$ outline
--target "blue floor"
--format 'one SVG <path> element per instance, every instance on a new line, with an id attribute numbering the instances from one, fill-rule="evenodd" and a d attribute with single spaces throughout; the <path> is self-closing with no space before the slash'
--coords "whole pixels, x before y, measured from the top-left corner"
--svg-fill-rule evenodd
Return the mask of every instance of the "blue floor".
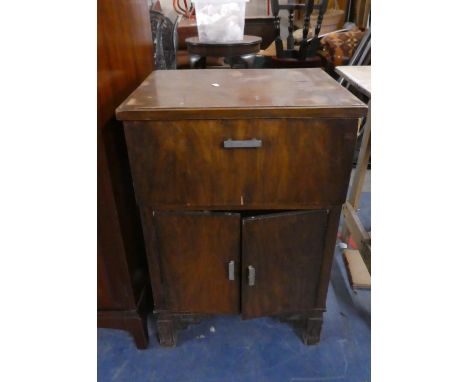
<path id="1" fill-rule="evenodd" d="M 320 344 L 315 346 L 305 346 L 292 327 L 270 318 L 243 321 L 238 317 L 216 317 L 191 326 L 178 334 L 178 346 L 174 348 L 161 348 L 156 340 L 154 320 L 149 320 L 150 346 L 145 350 L 137 350 L 129 333 L 108 329 L 98 329 L 98 381 L 103 381 L 212 382 L 261 382 L 370 381 L 370 291 L 364 290 L 354 291 L 350 289 L 340 251 L 336 248 L 333 268 Z M 360 215 L 370 223 L 370 193 L 363 193 Z"/>

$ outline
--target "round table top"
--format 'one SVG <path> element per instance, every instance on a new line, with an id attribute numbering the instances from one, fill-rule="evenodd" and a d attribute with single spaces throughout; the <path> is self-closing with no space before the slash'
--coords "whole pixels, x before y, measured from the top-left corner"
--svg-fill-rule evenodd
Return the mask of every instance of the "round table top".
<path id="1" fill-rule="evenodd" d="M 185 40 L 187 45 L 196 46 L 239 46 L 254 45 L 259 44 L 263 41 L 261 37 L 248 35 L 244 35 L 242 41 L 222 42 L 200 42 L 198 37 L 190 37 Z"/>
<path id="2" fill-rule="evenodd" d="M 223 42 L 200 42 L 198 37 L 192 37 L 185 39 L 188 53 L 192 56 L 197 55 L 203 57 L 237 57 L 259 53 L 262 39 L 263 38 L 255 36 L 244 35 L 243 41 Z"/>

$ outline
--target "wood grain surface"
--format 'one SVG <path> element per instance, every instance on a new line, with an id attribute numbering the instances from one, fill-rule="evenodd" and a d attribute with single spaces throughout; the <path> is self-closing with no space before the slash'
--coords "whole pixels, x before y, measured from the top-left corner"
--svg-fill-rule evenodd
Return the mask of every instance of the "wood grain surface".
<path id="1" fill-rule="evenodd" d="M 147 268 L 140 222 L 133 191 L 129 164 L 122 123 L 115 119 L 115 109 L 141 82 L 152 70 L 152 58 L 153 52 L 147 2 L 143 0 L 97 0 L 97 178 L 98 182 L 97 195 L 97 326 L 127 330 L 132 333 L 139 348 L 145 348 L 148 342 L 145 316 L 151 303 L 151 295 L 143 299 L 145 286 L 148 282 Z"/>
<path id="2" fill-rule="evenodd" d="M 162 283 L 166 294 L 166 306 L 173 312 L 212 313 L 238 314 L 240 310 L 239 279 L 240 243 L 240 215 L 231 213 L 195 212 L 161 212 L 157 211 L 154 218 L 157 243 L 157 253 L 161 266 Z M 234 261 L 237 275 L 234 280 L 228 280 L 228 265 L 229 261 Z"/>
<path id="3" fill-rule="evenodd" d="M 203 209 L 252 208 L 256 209 L 277 208 L 303 209 L 315 206 L 340 204 L 344 202 L 352 164 L 352 160 L 357 128 L 357 120 L 345 119 L 256 119 L 249 120 L 154 122 L 126 122 L 125 128 L 135 190 L 139 204 L 162 209 Z M 254 149 L 225 149 L 222 144 L 226 140 L 248 140 L 254 138 L 262 141 L 262 146 Z"/>
<path id="4" fill-rule="evenodd" d="M 305 312 L 315 309 L 316 290 L 318 285 L 327 224 L 327 210 L 320 210 L 261 215 L 243 219 L 242 226 L 242 264 L 243 277 L 242 294 L 242 318 L 251 318 L 270 315 Z M 248 266 L 254 266 L 256 276 L 255 285 L 247 286 L 248 271 Z"/>
<path id="5" fill-rule="evenodd" d="M 366 105 L 345 89 L 321 69 L 248 69 L 232 70 L 205 69 L 199 70 L 153 72 L 117 109 L 117 117 L 122 120 L 180 119 L 235 118 L 247 117 L 252 118 L 319 116 L 326 117 L 363 117 L 366 110 Z"/>

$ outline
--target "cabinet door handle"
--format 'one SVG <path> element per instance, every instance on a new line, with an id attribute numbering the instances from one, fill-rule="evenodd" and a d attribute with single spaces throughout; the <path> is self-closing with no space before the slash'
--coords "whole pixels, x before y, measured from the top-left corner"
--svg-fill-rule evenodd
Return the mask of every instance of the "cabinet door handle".
<path id="1" fill-rule="evenodd" d="M 254 286 L 255 284 L 255 268 L 253 266 L 249 265 L 248 268 L 248 285 L 250 286 Z"/>
<path id="2" fill-rule="evenodd" d="M 240 148 L 258 148 L 262 146 L 262 141 L 254 138 L 253 139 L 247 140 L 235 140 L 229 139 L 224 141 L 223 143 L 223 147 L 227 149 Z"/>
<path id="3" fill-rule="evenodd" d="M 232 259 L 228 264 L 228 278 L 230 281 L 234 281 L 235 279 L 235 263 Z"/>

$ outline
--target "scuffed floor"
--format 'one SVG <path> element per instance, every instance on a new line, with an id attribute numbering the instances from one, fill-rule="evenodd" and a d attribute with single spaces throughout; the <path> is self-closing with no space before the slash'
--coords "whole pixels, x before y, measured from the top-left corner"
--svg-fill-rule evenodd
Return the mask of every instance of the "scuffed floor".
<path id="1" fill-rule="evenodd" d="M 242 321 L 239 317 L 219 316 L 194 325 L 179 333 L 177 348 L 161 348 L 156 340 L 154 321 L 149 319 L 150 346 L 145 350 L 137 350 L 129 333 L 108 329 L 98 329 L 98 380 L 104 382 L 110 381 L 205 382 L 259 382 L 370 381 L 370 291 L 362 290 L 354 292 L 350 289 L 340 251 L 337 246 L 333 268 L 320 344 L 315 346 L 305 346 L 291 326 L 269 318 Z M 370 193 L 363 193 L 361 211 L 364 220 L 370 225 Z"/>

